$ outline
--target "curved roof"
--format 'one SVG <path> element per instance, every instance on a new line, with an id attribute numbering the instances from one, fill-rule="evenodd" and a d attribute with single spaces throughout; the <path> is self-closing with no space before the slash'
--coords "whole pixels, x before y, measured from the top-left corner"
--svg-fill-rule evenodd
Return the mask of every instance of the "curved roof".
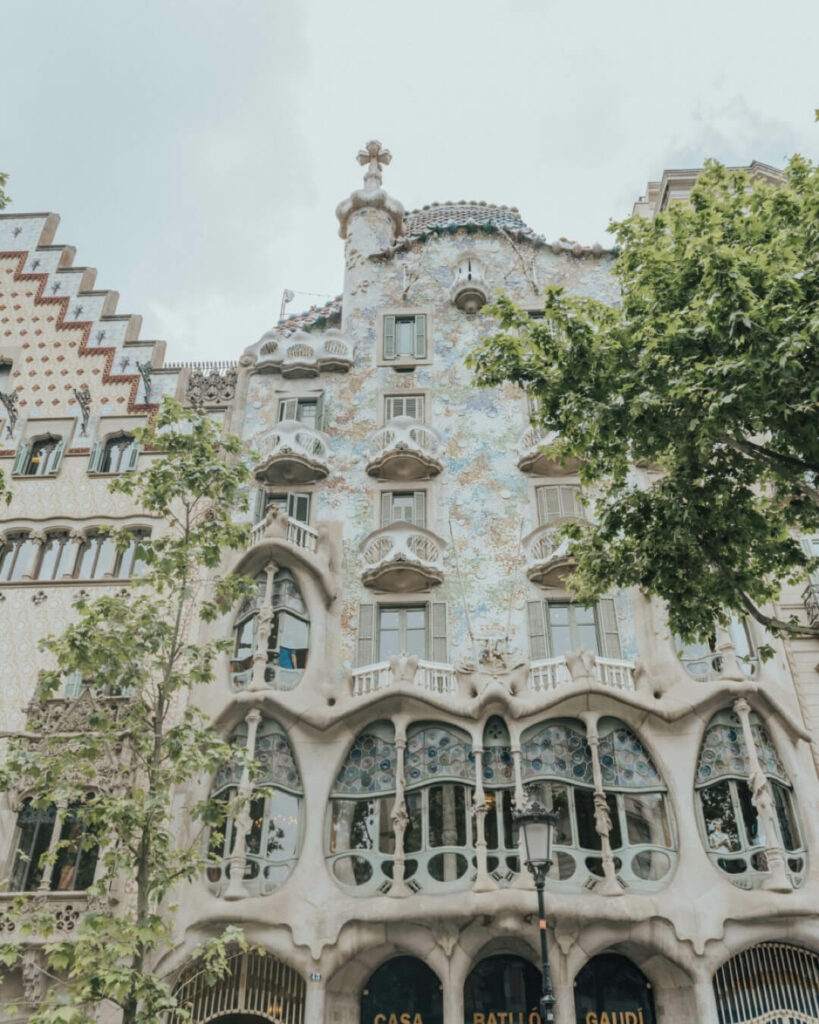
<path id="1" fill-rule="evenodd" d="M 519 231 L 531 232 L 531 228 L 522 220 L 516 207 L 499 206 L 475 201 L 461 201 L 456 203 L 449 202 L 432 204 L 406 214 L 404 218 L 404 233 L 408 236 L 417 236 L 432 228 L 442 228 L 453 224 L 459 227 L 471 223 L 479 225 L 491 224 L 497 227 Z"/>

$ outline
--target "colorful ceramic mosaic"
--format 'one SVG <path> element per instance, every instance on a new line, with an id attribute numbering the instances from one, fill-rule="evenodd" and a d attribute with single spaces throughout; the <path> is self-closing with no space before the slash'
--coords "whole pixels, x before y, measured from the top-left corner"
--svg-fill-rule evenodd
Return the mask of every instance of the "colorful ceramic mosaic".
<path id="1" fill-rule="evenodd" d="M 514 761 L 509 747 L 489 747 L 484 749 L 482 756 L 482 774 L 485 784 L 514 784 Z"/>
<path id="2" fill-rule="evenodd" d="M 750 772 L 750 766 L 741 727 L 737 721 L 737 725 L 715 724 L 707 728 L 700 753 L 697 770 L 697 782 L 702 783 L 729 775 L 747 778 Z"/>
<path id="3" fill-rule="evenodd" d="M 255 752 L 255 760 L 260 764 L 260 770 L 254 779 L 256 785 L 275 785 L 298 793 L 302 791 L 301 781 L 290 744 L 287 737 L 276 723 L 266 720 L 260 724 L 256 739 Z"/>
<path id="4" fill-rule="evenodd" d="M 591 751 L 583 732 L 570 726 L 552 723 L 539 727 L 522 745 L 522 776 L 526 780 L 543 777 L 553 777 L 565 779 L 578 783 L 593 785 L 593 777 Z"/>
<path id="5" fill-rule="evenodd" d="M 752 723 L 752 731 L 759 761 L 763 771 L 767 775 L 776 777 L 790 786 L 790 781 L 784 766 L 768 733 L 764 726 L 756 723 Z"/>
<path id="6" fill-rule="evenodd" d="M 627 788 L 664 788 L 659 774 L 651 758 L 636 735 L 625 727 L 618 727 L 600 738 L 598 750 L 604 787 Z"/>
<path id="7" fill-rule="evenodd" d="M 405 758 L 405 777 L 407 787 L 439 779 L 458 779 L 474 783 L 474 754 L 469 740 L 461 734 L 441 727 L 427 727 L 413 732 L 408 736 Z"/>
<path id="8" fill-rule="evenodd" d="M 372 733 L 363 732 L 357 736 L 337 777 L 333 790 L 333 795 L 337 796 L 394 792 L 396 785 L 396 749 L 393 742 L 387 741 Z"/>

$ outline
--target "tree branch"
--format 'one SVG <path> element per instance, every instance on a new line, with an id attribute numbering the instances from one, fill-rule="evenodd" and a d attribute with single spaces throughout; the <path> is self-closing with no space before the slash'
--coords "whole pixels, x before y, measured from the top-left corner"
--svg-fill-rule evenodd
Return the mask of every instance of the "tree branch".
<path id="1" fill-rule="evenodd" d="M 719 435 L 719 440 L 734 450 L 755 461 L 761 462 L 772 467 L 818 507 L 819 505 L 819 491 L 786 469 L 787 465 L 806 473 L 819 474 L 819 470 L 794 457 L 778 454 L 744 439 L 740 440 L 729 435 Z"/>

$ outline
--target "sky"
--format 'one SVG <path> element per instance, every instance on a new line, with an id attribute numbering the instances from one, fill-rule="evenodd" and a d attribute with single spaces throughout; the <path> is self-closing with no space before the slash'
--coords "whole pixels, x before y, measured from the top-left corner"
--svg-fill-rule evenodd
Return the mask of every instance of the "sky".
<path id="1" fill-rule="evenodd" d="M 341 291 L 344 253 L 333 210 L 363 179 L 355 154 L 368 139 L 377 138 L 393 153 L 383 184 L 409 210 L 433 201 L 472 199 L 518 206 L 526 223 L 546 237 L 610 244 L 607 224 L 630 213 L 633 202 L 665 168 L 699 166 L 708 155 L 733 165 L 758 160 L 779 166 L 794 151 L 819 160 L 819 130 L 812 111 L 819 105 L 818 0 L 617 0 L 412 0 L 70 0 L 17 3 L 0 1 L 0 169 L 8 173 L 9 213 L 51 211 L 62 216 L 56 241 L 77 247 L 76 264 L 98 268 L 96 287 L 120 292 L 118 312 L 143 316 L 142 338 L 166 340 L 168 361 L 234 359 L 277 321 L 284 288 L 297 292 L 287 311 L 299 312 Z"/>

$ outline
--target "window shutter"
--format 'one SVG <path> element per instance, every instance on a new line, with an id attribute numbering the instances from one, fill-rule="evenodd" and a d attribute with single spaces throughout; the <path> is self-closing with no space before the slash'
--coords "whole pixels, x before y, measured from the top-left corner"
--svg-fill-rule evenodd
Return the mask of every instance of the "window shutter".
<path id="1" fill-rule="evenodd" d="M 141 446 L 134 440 L 128 448 L 124 462 L 123 468 L 122 472 L 130 472 L 135 470 L 141 449 Z"/>
<path id="2" fill-rule="evenodd" d="M 79 697 L 82 693 L 83 687 L 82 673 L 78 671 L 74 671 L 63 676 L 63 696 L 71 698 Z"/>
<path id="3" fill-rule="evenodd" d="M 267 492 L 265 488 L 261 487 L 256 490 L 253 519 L 254 523 L 259 523 L 264 518 L 267 499 Z"/>
<path id="4" fill-rule="evenodd" d="M 532 661 L 548 658 L 548 646 L 546 630 L 545 610 L 545 602 L 539 600 L 527 602 L 527 615 L 530 645 L 530 655 Z"/>
<path id="5" fill-rule="evenodd" d="M 416 315 L 414 326 L 414 354 L 416 359 L 425 359 L 427 355 L 426 315 Z"/>
<path id="6" fill-rule="evenodd" d="M 324 393 L 322 392 L 317 396 L 316 403 L 316 430 L 321 431 L 324 429 L 324 416 L 325 412 L 324 403 Z"/>
<path id="7" fill-rule="evenodd" d="M 383 321 L 383 356 L 384 360 L 390 360 L 395 359 L 395 316 L 384 316 Z"/>
<path id="8" fill-rule="evenodd" d="M 289 492 L 287 498 L 287 513 L 292 519 L 305 524 L 309 523 L 310 496 L 309 493 L 301 493 Z"/>
<path id="9" fill-rule="evenodd" d="M 425 504 L 426 495 L 424 491 L 413 492 L 413 524 L 422 527 L 426 527 Z"/>
<path id="10" fill-rule="evenodd" d="M 431 607 L 431 660 L 437 663 L 446 664 L 448 660 L 447 605 L 443 602 L 434 602 Z"/>
<path id="11" fill-rule="evenodd" d="M 105 450 L 105 445 L 101 442 L 97 441 L 92 446 L 89 458 L 88 472 L 92 473 L 99 472 L 99 468 L 102 462 Z"/>
<path id="12" fill-rule="evenodd" d="M 583 507 L 580 501 L 579 488 L 572 486 L 562 486 L 560 489 L 560 498 L 561 514 L 565 516 L 583 517 Z"/>
<path id="13" fill-rule="evenodd" d="M 286 421 L 293 421 L 297 420 L 298 406 L 298 399 L 284 399 L 280 401 L 279 410 L 279 422 Z"/>
<path id="14" fill-rule="evenodd" d="M 813 558 L 819 555 L 819 539 L 804 537 L 799 540 L 806 558 Z M 808 577 L 811 583 L 819 584 L 819 568 L 808 574 Z"/>
<path id="15" fill-rule="evenodd" d="M 372 664 L 374 660 L 374 617 L 375 605 L 362 603 L 359 609 L 359 621 L 357 655 L 357 665 L 362 666 Z"/>
<path id="16" fill-rule="evenodd" d="M 59 468 L 65 447 L 65 438 L 61 437 L 49 458 L 49 462 L 45 472 L 48 474 L 55 474 Z"/>
<path id="17" fill-rule="evenodd" d="M 605 598 L 600 601 L 597 607 L 598 617 L 598 624 L 603 656 L 607 658 L 618 660 L 622 657 L 615 605 L 613 598 Z"/>
<path id="18" fill-rule="evenodd" d="M 536 488 L 538 518 L 540 525 L 545 525 L 561 515 L 560 489 L 556 486 L 550 485 Z"/>
<path id="19" fill-rule="evenodd" d="M 381 497 L 381 527 L 388 526 L 392 521 L 392 492 L 382 492 Z"/>
<path id="20" fill-rule="evenodd" d="M 30 450 L 26 442 L 21 440 L 17 452 L 13 465 L 12 474 L 21 474 L 25 472 Z"/>
<path id="21" fill-rule="evenodd" d="M 423 400 L 421 396 L 409 396 L 404 399 L 404 415 L 419 421 L 423 420 L 422 407 Z"/>

